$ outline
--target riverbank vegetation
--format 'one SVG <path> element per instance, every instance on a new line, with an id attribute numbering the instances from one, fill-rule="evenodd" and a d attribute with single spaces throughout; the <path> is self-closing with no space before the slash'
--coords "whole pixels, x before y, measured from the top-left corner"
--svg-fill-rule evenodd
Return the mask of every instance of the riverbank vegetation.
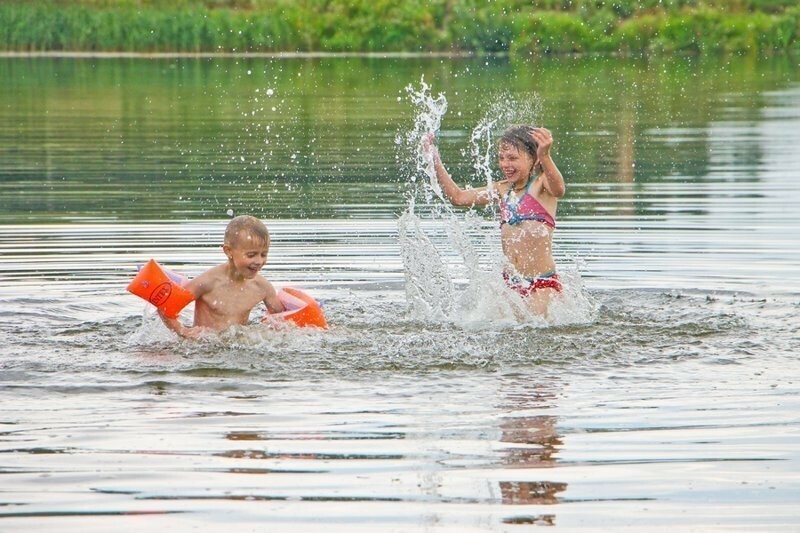
<path id="1" fill-rule="evenodd" d="M 408 0 L 156 0 L 7 0 L 0 2 L 0 50 L 24 52 L 50 51 L 172 53 L 344 52 L 409 53 L 443 52 L 462 53 L 506 53 L 516 56 L 579 53 L 655 54 L 770 53 L 800 50 L 800 7 L 795 0 Z"/>

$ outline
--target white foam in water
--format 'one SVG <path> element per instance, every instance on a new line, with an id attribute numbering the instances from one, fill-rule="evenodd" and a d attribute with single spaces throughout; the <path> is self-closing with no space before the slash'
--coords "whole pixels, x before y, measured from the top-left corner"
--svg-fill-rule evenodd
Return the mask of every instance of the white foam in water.
<path id="1" fill-rule="evenodd" d="M 154 306 L 146 304 L 141 317 L 141 322 L 137 328 L 127 340 L 128 344 L 135 346 L 147 345 L 161 342 L 166 343 L 172 342 L 177 337 L 174 333 L 167 329 L 160 318 Z"/>
<path id="2" fill-rule="evenodd" d="M 422 195 L 427 202 L 438 201 L 442 205 L 432 211 L 430 222 L 434 228 L 441 226 L 448 238 L 446 242 L 439 243 L 423 229 L 423 221 L 415 211 L 416 200 L 412 192 L 407 210 L 398 220 L 399 234 L 406 284 L 406 298 L 410 316 L 414 319 L 435 322 L 444 320 L 469 329 L 482 329 L 523 324 L 535 326 L 562 325 L 591 322 L 596 313 L 596 305 L 585 292 L 577 264 L 559 266 L 559 274 L 565 289 L 553 298 L 546 318 L 532 313 L 520 295 L 507 287 L 501 275 L 507 261 L 500 247 L 500 235 L 497 223 L 487 224 L 485 219 L 470 211 L 463 216 L 454 212 L 444 198 L 434 172 L 432 159 L 420 149 L 424 136 L 438 131 L 447 108 L 446 97 L 441 94 L 434 98 L 431 94 L 431 87 L 422 80 L 418 90 L 409 85 L 406 89 L 416 112 L 413 129 L 403 137 L 413 163 L 408 180 L 410 184 L 417 184 L 420 173 L 427 178 L 414 192 Z M 470 152 L 475 172 L 491 187 L 493 179 L 492 169 L 496 162 L 496 140 L 501 131 L 513 124 L 535 123 L 542 103 L 535 97 L 528 101 L 520 101 L 503 94 L 493 102 L 470 136 Z M 457 285 L 452 266 L 448 265 L 448 257 L 455 254 L 460 257 L 465 283 Z"/>
<path id="3" fill-rule="evenodd" d="M 189 340 L 181 338 L 165 326 L 154 307 L 147 305 L 142 314 L 141 322 L 136 329 L 127 339 L 127 344 L 131 346 L 146 347 L 162 345 L 175 346 L 176 340 L 183 344 L 186 350 L 200 349 L 203 353 L 208 352 L 204 348 L 212 347 L 227 348 L 263 346 L 273 352 L 285 351 L 289 353 L 312 350 L 314 344 L 325 335 L 325 331 L 317 328 L 301 328 L 290 322 L 283 321 L 245 325 L 233 325 L 222 331 L 205 333 L 197 338 Z M 184 323 L 191 323 L 192 311 L 185 311 L 180 319 Z M 251 313 L 251 319 L 256 321 L 262 310 L 258 308 Z"/>
<path id="4" fill-rule="evenodd" d="M 399 218 L 399 234 L 404 267 L 406 296 L 412 318 L 424 320 L 445 319 L 450 313 L 454 292 L 449 272 L 438 251 L 421 227 L 419 218 L 409 210 Z"/>

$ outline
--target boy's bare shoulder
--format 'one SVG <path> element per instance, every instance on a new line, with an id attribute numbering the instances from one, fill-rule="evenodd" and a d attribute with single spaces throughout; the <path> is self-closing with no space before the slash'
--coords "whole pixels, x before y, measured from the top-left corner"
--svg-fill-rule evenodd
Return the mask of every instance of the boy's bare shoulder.
<path id="1" fill-rule="evenodd" d="M 263 276 L 264 275 L 259 274 L 253 280 L 257 285 L 260 291 L 265 297 L 270 296 L 276 293 L 276 291 L 272 283 Z"/>
<path id="2" fill-rule="evenodd" d="M 208 282 L 217 280 L 218 281 L 222 281 L 227 279 L 227 264 L 223 263 L 213 267 L 205 271 L 199 275 L 196 279 L 201 279 Z"/>
<path id="3" fill-rule="evenodd" d="M 223 263 L 207 270 L 191 280 L 187 286 L 194 291 L 196 295 L 208 292 L 220 284 L 225 282 L 227 278 L 227 264 Z"/>

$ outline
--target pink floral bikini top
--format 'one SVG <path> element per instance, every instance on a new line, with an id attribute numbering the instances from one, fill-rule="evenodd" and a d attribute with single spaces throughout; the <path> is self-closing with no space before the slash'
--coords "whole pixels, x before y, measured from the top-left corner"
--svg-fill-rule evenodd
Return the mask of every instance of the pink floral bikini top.
<path id="1" fill-rule="evenodd" d="M 500 225 L 507 224 L 514 225 L 525 220 L 535 220 L 543 223 L 553 228 L 556 228 L 555 219 L 529 191 L 530 185 L 535 180 L 530 180 L 523 195 L 515 201 L 511 201 L 510 197 L 513 187 L 510 187 L 505 196 L 500 202 Z"/>

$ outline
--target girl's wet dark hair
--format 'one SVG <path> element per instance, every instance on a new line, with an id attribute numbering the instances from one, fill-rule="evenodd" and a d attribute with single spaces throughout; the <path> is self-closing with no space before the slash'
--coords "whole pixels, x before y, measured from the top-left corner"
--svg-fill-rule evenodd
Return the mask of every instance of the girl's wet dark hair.
<path id="1" fill-rule="evenodd" d="M 519 150 L 527 152 L 536 162 L 535 169 L 541 172 L 541 166 L 538 162 L 537 151 L 538 145 L 533 138 L 532 134 L 534 127 L 530 125 L 514 125 L 504 130 L 497 144 L 507 144 L 515 147 Z"/>

